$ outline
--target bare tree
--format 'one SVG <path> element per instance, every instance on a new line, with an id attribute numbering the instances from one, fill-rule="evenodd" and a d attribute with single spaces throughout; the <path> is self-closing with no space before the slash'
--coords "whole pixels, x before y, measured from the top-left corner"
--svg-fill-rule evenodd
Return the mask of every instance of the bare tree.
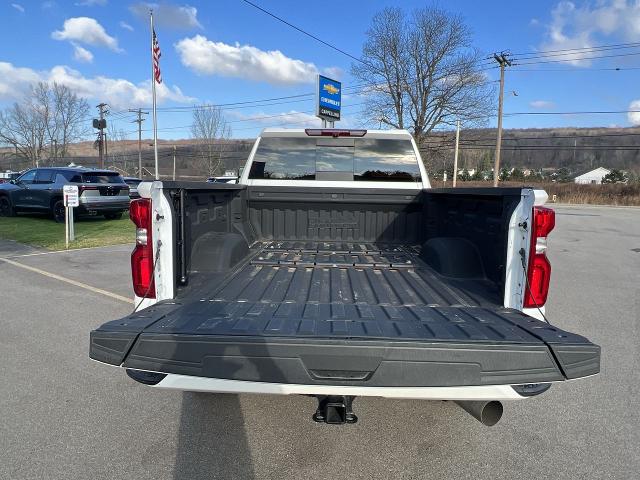
<path id="1" fill-rule="evenodd" d="M 220 108 L 210 105 L 203 105 L 194 107 L 191 130 L 192 136 L 196 142 L 196 156 L 197 162 L 202 169 L 206 171 L 208 176 L 213 176 L 221 171 L 223 167 L 223 153 L 226 149 L 227 145 L 227 141 L 231 135 L 231 129 L 226 120 Z"/>
<path id="2" fill-rule="evenodd" d="M 381 123 L 396 128 L 409 128 L 419 143 L 438 125 L 454 125 L 458 119 L 466 125 L 478 123 L 478 119 L 492 110 L 492 89 L 480 67 L 482 56 L 471 47 L 471 33 L 461 17 L 434 7 L 427 7 L 415 10 L 409 17 L 398 7 L 388 7 L 374 16 L 363 47 L 362 62 L 352 64 L 352 73 L 358 80 L 369 85 L 365 90 L 367 107 L 365 111 L 367 120 L 374 123 Z"/>
<path id="3" fill-rule="evenodd" d="M 116 128 L 115 123 L 110 121 L 107 128 L 108 148 L 107 162 L 111 168 L 115 169 L 128 176 L 130 175 L 129 171 L 129 167 L 133 168 L 137 167 L 138 156 L 132 157 L 127 148 L 127 134 L 125 130 Z"/>
<path id="4" fill-rule="evenodd" d="M 28 158 L 31 161 L 33 166 L 38 166 L 41 158 L 45 149 L 47 126 L 47 113 L 43 111 L 34 100 L 34 95 L 26 97 L 21 103 L 16 103 L 5 111 L 0 113 L 0 137 L 2 141 L 13 146 L 20 156 Z"/>
<path id="5" fill-rule="evenodd" d="M 81 98 L 66 86 L 54 82 L 51 87 L 53 114 L 56 127 L 56 145 L 58 149 L 55 156 L 66 156 L 68 153 L 68 146 L 84 138 L 89 131 L 89 122 L 87 118 L 89 114 L 90 107 L 86 100 Z"/>
<path id="6" fill-rule="evenodd" d="M 18 154 L 29 159 L 33 166 L 38 166 L 43 159 L 50 158 L 56 159 L 67 154 L 69 144 L 79 140 L 85 135 L 88 129 L 88 121 L 84 121 L 90 108 L 85 100 L 80 98 L 67 87 L 56 83 L 50 84 L 40 82 L 31 88 L 28 94 L 20 101 L 0 113 L 0 141 L 13 146 Z"/>

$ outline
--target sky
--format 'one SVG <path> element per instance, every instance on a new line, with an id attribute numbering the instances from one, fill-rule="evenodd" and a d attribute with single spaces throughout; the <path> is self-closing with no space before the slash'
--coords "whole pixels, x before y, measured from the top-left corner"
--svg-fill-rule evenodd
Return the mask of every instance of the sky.
<path id="1" fill-rule="evenodd" d="M 158 90 L 158 136 L 166 139 L 189 138 L 192 105 L 204 103 L 226 104 L 314 93 L 316 74 L 321 73 L 343 81 L 343 120 L 335 126 L 362 127 L 362 99 L 349 72 L 353 59 L 319 43 L 240 0 L 147 3 L 110 0 L 43 1 L 9 0 L 0 5 L 0 109 L 22 97 L 31 83 L 43 80 L 67 84 L 88 101 L 92 108 L 102 101 L 109 104 L 108 122 L 131 138 L 138 138 L 130 109 L 151 106 L 149 6 L 155 10 L 156 30 L 162 53 L 160 61 L 163 83 Z M 585 60 L 564 56 L 561 62 L 513 65 L 506 72 L 504 112 L 550 112 L 554 115 L 505 115 L 504 128 L 536 128 L 570 126 L 640 126 L 640 113 L 577 115 L 562 112 L 640 110 L 640 48 L 602 51 L 594 56 L 625 53 L 621 56 Z M 462 16 L 473 32 L 473 46 L 483 53 L 506 51 L 516 54 L 640 42 L 640 0 L 544 1 L 453 0 L 434 4 Z M 253 0 L 256 4 L 358 58 L 373 14 L 387 6 L 399 5 L 408 11 L 433 3 L 422 1 L 357 0 L 315 3 L 285 0 Z M 320 125 L 314 117 L 314 97 L 309 95 L 261 104 L 232 105 L 223 109 L 234 138 L 251 138 L 266 126 L 304 127 Z M 499 77 L 497 68 L 485 71 L 491 81 Z M 150 138 L 150 121 L 144 121 L 145 137 Z M 495 126 L 495 119 L 489 119 L 486 126 Z"/>

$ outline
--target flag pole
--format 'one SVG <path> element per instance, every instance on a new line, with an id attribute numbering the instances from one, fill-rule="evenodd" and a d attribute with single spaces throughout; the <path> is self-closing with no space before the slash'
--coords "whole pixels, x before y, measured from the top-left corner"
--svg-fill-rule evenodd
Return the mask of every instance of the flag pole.
<path id="1" fill-rule="evenodd" d="M 157 137 L 157 123 L 156 100 L 156 84 L 154 64 L 154 38 L 153 13 L 150 9 L 150 14 L 151 56 L 151 72 L 152 94 L 152 111 L 153 133 L 155 175 L 155 179 L 159 180 L 158 158 Z"/>

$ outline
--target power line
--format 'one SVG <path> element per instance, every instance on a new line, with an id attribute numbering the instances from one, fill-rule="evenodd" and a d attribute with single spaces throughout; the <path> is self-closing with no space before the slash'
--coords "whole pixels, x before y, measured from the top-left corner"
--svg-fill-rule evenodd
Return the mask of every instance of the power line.
<path id="1" fill-rule="evenodd" d="M 640 43 L 636 44 L 625 47 L 617 48 L 610 48 L 596 49 L 586 50 L 579 52 L 574 51 L 570 51 L 554 53 L 545 53 L 537 55 L 519 56 L 517 57 L 522 60 L 556 57 L 578 55 L 583 55 L 602 52 L 620 50 L 630 48 L 640 48 Z"/>
<path id="2" fill-rule="evenodd" d="M 512 53 L 512 55 L 529 55 L 542 54 L 562 52 L 573 52 L 587 50 L 613 49 L 620 48 L 631 48 L 640 46 L 640 42 L 631 42 L 627 43 L 615 44 L 602 45 L 590 47 L 581 47 L 569 49 L 561 49 L 527 52 Z"/>
<path id="3" fill-rule="evenodd" d="M 597 68 L 575 69 L 566 68 L 548 69 L 527 69 L 515 68 L 512 72 L 554 72 L 577 73 L 586 73 L 596 71 L 625 71 L 640 70 L 640 67 L 610 67 L 608 68 Z M 515 67 L 519 66 L 516 63 Z"/>
<path id="4" fill-rule="evenodd" d="M 529 65 L 551 63 L 558 63 L 574 61 L 591 60 L 606 58 L 623 57 L 640 55 L 640 52 L 633 52 L 629 53 L 595 56 L 587 57 L 558 59 L 552 60 L 543 60 L 531 62 L 527 62 L 519 63 L 519 59 L 517 58 L 514 59 L 514 65 Z"/>
<path id="5" fill-rule="evenodd" d="M 575 111 L 553 112 L 545 111 L 547 112 L 517 112 L 505 113 L 505 116 L 534 115 L 580 115 L 603 114 L 610 114 L 633 113 L 640 113 L 640 110 L 612 110 L 610 111 L 602 110 L 600 111 Z"/>
<path id="6" fill-rule="evenodd" d="M 248 0 L 241 0 L 245 3 L 257 9 L 292 28 L 326 46 L 354 60 L 364 64 L 368 64 L 365 61 L 339 48 L 334 45 L 329 43 L 293 24 L 254 3 Z"/>

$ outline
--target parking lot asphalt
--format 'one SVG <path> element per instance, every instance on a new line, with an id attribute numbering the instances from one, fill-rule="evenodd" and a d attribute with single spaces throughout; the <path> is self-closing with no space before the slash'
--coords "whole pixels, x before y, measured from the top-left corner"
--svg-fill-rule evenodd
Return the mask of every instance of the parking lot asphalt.
<path id="1" fill-rule="evenodd" d="M 2 427 L 0 438 L 0 478 L 129 479 L 279 479 L 324 478 L 362 479 L 383 478 L 508 479 L 519 478 L 637 479 L 640 466 L 640 209 L 569 206 L 558 206 L 556 228 L 549 238 L 553 274 L 547 315 L 557 326 L 583 334 L 603 347 L 602 373 L 598 376 L 554 386 L 538 398 L 505 404 L 504 418 L 495 427 L 486 428 L 452 403 L 357 398 L 353 406 L 360 419 L 356 425 L 332 426 L 313 424 L 314 399 L 305 397 L 181 393 L 151 389 L 129 380 L 121 370 L 88 360 L 88 331 L 104 322 L 130 313 L 132 304 L 66 283 L 0 260 L 0 407 Z M 129 245 L 42 255 L 30 249 L 0 241 L 0 257 L 129 297 Z"/>

